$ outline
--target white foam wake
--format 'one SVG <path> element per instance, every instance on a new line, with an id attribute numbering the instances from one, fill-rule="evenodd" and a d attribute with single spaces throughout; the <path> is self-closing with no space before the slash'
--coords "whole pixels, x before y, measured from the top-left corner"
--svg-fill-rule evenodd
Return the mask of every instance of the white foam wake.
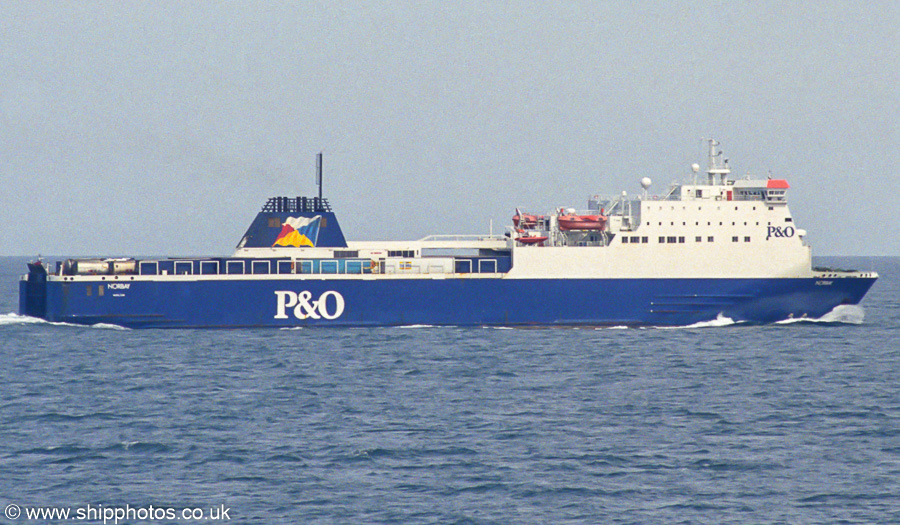
<path id="1" fill-rule="evenodd" d="M 789 324 L 805 322 L 812 323 L 830 323 L 861 324 L 864 322 L 865 314 L 865 310 L 861 307 L 857 305 L 839 305 L 821 317 L 817 318 L 800 317 L 798 318 L 791 318 L 779 321 L 775 324 Z"/>
<path id="2" fill-rule="evenodd" d="M 0 325 L 29 324 L 47 323 L 44 319 L 20 315 L 14 313 L 10 313 L 5 315 L 0 315 Z"/>
<path id="3" fill-rule="evenodd" d="M 41 318 L 26 316 L 13 313 L 9 313 L 4 315 L 0 315 L 0 326 L 9 325 L 42 324 L 56 326 L 60 326 L 84 328 L 92 328 L 118 330 L 129 330 L 128 328 L 118 325 L 107 323 L 99 323 L 92 325 L 83 325 L 71 323 L 57 322 L 51 322 Z"/>
<path id="4" fill-rule="evenodd" d="M 720 312 L 714 320 L 698 322 L 690 325 L 680 326 L 660 326 L 655 328 L 662 329 L 687 329 L 710 328 L 729 326 L 737 324 L 733 319 L 725 316 Z"/>

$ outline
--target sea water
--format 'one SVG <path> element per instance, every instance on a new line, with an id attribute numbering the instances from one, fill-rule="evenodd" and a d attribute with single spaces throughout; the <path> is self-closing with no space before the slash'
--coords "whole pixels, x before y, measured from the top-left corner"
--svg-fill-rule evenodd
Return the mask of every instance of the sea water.
<path id="1" fill-rule="evenodd" d="M 38 508 L 63 508 L 103 523 L 103 510 L 132 509 L 119 523 L 186 523 L 182 513 L 214 523 L 900 523 L 900 258 L 820 260 L 816 263 L 878 271 L 882 275 L 860 307 L 843 307 L 826 318 L 763 326 L 738 325 L 722 318 L 683 328 L 525 329 L 458 328 L 425 326 L 370 329 L 126 330 L 111 326 L 84 327 L 51 324 L 17 316 L 17 275 L 26 271 L 23 258 L 0 258 L 0 504 L 7 513 L 0 523 L 68 523 L 58 519 L 29 520 L 26 512 Z M 149 514 L 147 508 L 180 513 L 177 518 Z"/>

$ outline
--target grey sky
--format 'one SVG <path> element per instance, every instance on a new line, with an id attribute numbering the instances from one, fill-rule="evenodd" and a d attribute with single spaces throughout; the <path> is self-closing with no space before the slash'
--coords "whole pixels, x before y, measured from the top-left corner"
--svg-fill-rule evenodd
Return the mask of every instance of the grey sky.
<path id="1" fill-rule="evenodd" d="M 582 208 L 591 193 L 638 193 L 640 177 L 651 176 L 657 193 L 703 159 L 701 137 L 718 137 L 738 177 L 748 172 L 789 179 L 791 206 L 799 227 L 807 229 L 816 254 L 900 255 L 896 202 L 900 191 L 900 2 L 644 2 L 632 5 L 616 2 L 533 3 L 503 2 L 302 2 L 290 3 L 160 2 L 48 3 L 0 2 L 0 254 L 229 254 L 267 196 L 314 194 L 315 152 L 325 152 L 325 188 L 349 240 L 416 238 L 433 233 L 481 233 L 507 225 L 516 205 L 538 212 L 564 205 Z"/>

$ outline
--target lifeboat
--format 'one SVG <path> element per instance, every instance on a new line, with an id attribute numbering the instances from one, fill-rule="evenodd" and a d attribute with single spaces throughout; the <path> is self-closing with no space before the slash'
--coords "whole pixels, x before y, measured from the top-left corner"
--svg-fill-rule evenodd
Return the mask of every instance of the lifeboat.
<path id="1" fill-rule="evenodd" d="M 548 238 L 545 236 L 522 236 L 516 238 L 516 241 L 523 244 L 532 245 L 536 245 L 543 244 Z"/>
<path id="2" fill-rule="evenodd" d="M 568 214 L 561 215 L 557 218 L 559 229 L 564 231 L 575 230 L 602 230 L 606 227 L 607 217 L 602 215 L 583 215 Z"/>
<path id="3" fill-rule="evenodd" d="M 524 214 L 517 209 L 516 208 L 516 214 L 512 218 L 513 223 L 516 228 L 520 228 L 531 229 L 536 227 L 538 221 L 545 218 L 544 216 L 533 215 L 529 214 Z"/>

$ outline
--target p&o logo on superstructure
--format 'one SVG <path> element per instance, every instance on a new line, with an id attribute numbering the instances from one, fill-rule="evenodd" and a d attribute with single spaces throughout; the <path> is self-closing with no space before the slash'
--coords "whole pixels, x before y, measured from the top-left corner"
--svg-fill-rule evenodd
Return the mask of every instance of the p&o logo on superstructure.
<path id="1" fill-rule="evenodd" d="M 289 319 L 288 312 L 291 308 L 293 316 L 298 319 L 325 319 L 330 320 L 339 318 L 343 313 L 345 306 L 345 301 L 341 294 L 335 291 L 327 291 L 321 294 L 316 300 L 312 301 L 312 293 L 308 291 L 302 291 L 298 293 L 291 291 L 275 291 L 277 305 L 275 319 Z"/>
<path id="2" fill-rule="evenodd" d="M 780 238 L 788 238 L 793 237 L 795 233 L 795 229 L 791 226 L 785 227 L 768 226 L 766 240 L 768 240 L 773 237 Z"/>

